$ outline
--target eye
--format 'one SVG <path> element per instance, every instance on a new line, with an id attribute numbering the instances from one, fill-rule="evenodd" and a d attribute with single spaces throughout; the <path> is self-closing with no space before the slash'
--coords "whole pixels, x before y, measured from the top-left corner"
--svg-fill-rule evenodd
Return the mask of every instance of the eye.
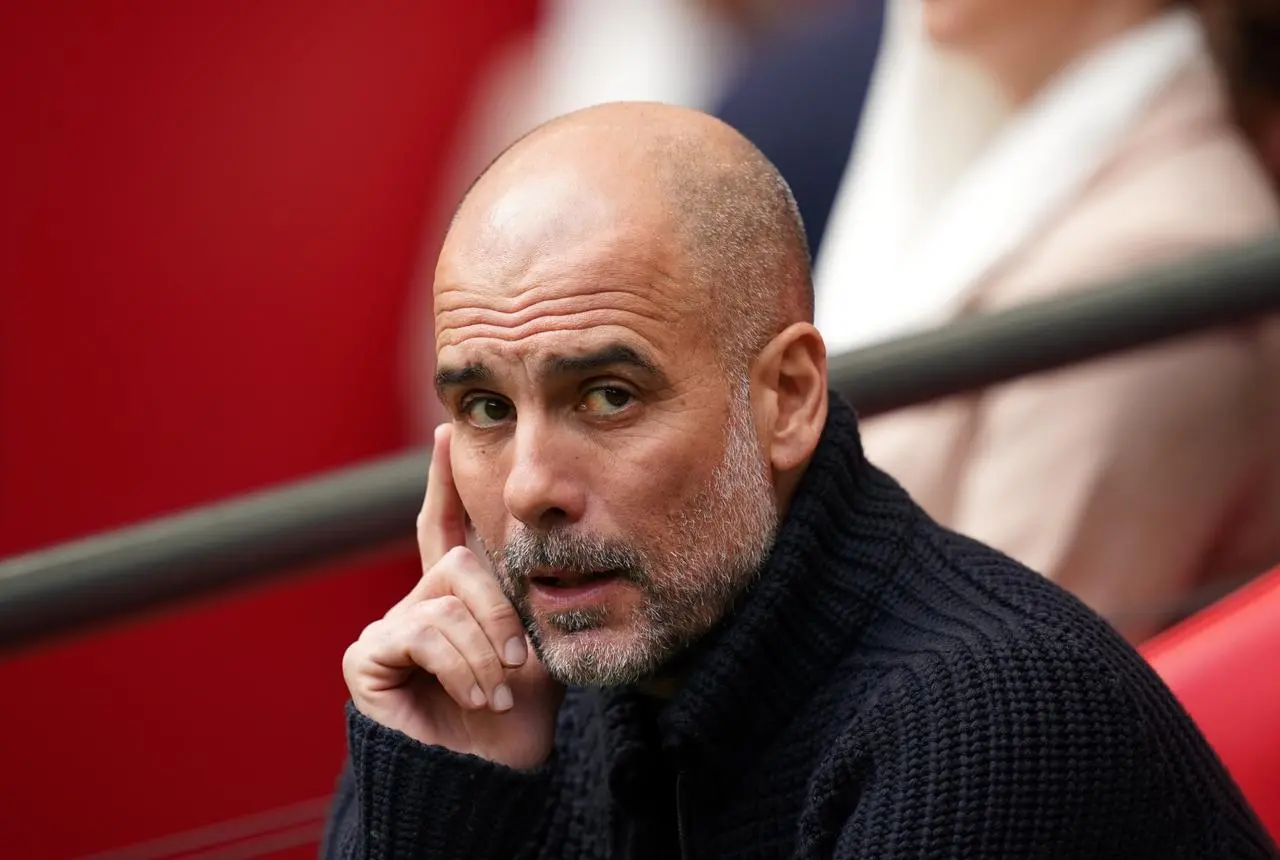
<path id="1" fill-rule="evenodd" d="M 632 393 L 620 387 L 603 386 L 591 389 L 587 392 L 579 409 L 586 411 L 598 416 L 608 417 L 619 414 L 629 406 L 635 398 Z"/>
<path id="2" fill-rule="evenodd" d="M 464 401 L 462 405 L 462 414 L 472 426 L 482 429 L 489 429 L 500 425 L 510 420 L 514 415 L 514 407 L 507 401 L 492 396 L 475 396 Z"/>

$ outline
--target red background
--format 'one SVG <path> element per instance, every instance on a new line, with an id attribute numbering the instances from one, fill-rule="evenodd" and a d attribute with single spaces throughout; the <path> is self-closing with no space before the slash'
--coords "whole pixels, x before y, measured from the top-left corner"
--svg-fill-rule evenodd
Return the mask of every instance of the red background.
<path id="1" fill-rule="evenodd" d="M 212 0 L 185 2 L 9 0 L 0 13 L 0 171 L 0 557 L 373 456 L 404 445 L 409 424 L 398 367 L 411 278 L 420 258 L 422 227 L 459 119 L 493 50 L 534 22 L 534 0 L 327 2 L 319 0 Z M 409 557 L 301 579 L 0 659 L 0 853 L 12 858 L 70 858 L 316 798 L 330 791 L 343 753 L 341 649 L 416 576 Z M 272 856 L 314 856 L 312 845 Z"/>

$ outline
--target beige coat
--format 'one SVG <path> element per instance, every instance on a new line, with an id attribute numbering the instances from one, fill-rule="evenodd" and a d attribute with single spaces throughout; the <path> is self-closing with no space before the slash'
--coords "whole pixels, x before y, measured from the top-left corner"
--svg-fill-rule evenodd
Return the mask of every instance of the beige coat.
<path id="1" fill-rule="evenodd" d="M 1203 595 L 1205 587 L 1220 586 L 1280 561 L 1280 321 L 1190 339 L 871 419 L 864 426 L 869 457 L 898 478 L 941 522 L 1015 556 L 1075 593 L 1136 641 Z M 1280 222 L 1263 173 L 1228 119 L 1217 81 L 1208 65 L 1198 64 L 1185 70 L 1155 101 L 1117 152 L 1074 202 L 970 291 L 962 313 L 986 312 L 1053 295 L 1146 266 L 1264 234 Z"/>

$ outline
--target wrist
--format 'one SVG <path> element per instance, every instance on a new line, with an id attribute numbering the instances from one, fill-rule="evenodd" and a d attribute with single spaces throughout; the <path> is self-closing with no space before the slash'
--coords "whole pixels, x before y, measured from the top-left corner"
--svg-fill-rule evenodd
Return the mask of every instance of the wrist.
<path id="1" fill-rule="evenodd" d="M 539 764 L 520 769 L 470 753 L 423 742 L 376 722 L 348 705 L 348 734 L 363 839 L 369 857 L 392 858 L 419 856 L 446 857 L 509 857 L 528 840 L 537 828 L 550 791 L 552 763 L 549 757 Z"/>

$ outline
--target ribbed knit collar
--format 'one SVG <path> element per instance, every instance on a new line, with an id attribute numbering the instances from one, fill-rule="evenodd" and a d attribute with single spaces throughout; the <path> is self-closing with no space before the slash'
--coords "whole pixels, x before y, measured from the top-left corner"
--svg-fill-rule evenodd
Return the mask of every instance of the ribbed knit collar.
<path id="1" fill-rule="evenodd" d="M 902 489 L 864 459 L 854 410 L 832 392 L 828 418 L 819 443 L 785 515 L 773 550 L 760 578 L 737 611 L 697 647 L 685 685 L 658 716 L 658 735 L 667 762 L 677 768 L 710 767 L 724 773 L 742 764 L 803 705 L 876 614 L 880 594 L 903 557 L 907 528 L 918 511 Z M 641 728 L 649 710 L 637 694 L 625 690 L 599 693 L 605 754 L 614 771 L 654 753 L 651 732 Z"/>

